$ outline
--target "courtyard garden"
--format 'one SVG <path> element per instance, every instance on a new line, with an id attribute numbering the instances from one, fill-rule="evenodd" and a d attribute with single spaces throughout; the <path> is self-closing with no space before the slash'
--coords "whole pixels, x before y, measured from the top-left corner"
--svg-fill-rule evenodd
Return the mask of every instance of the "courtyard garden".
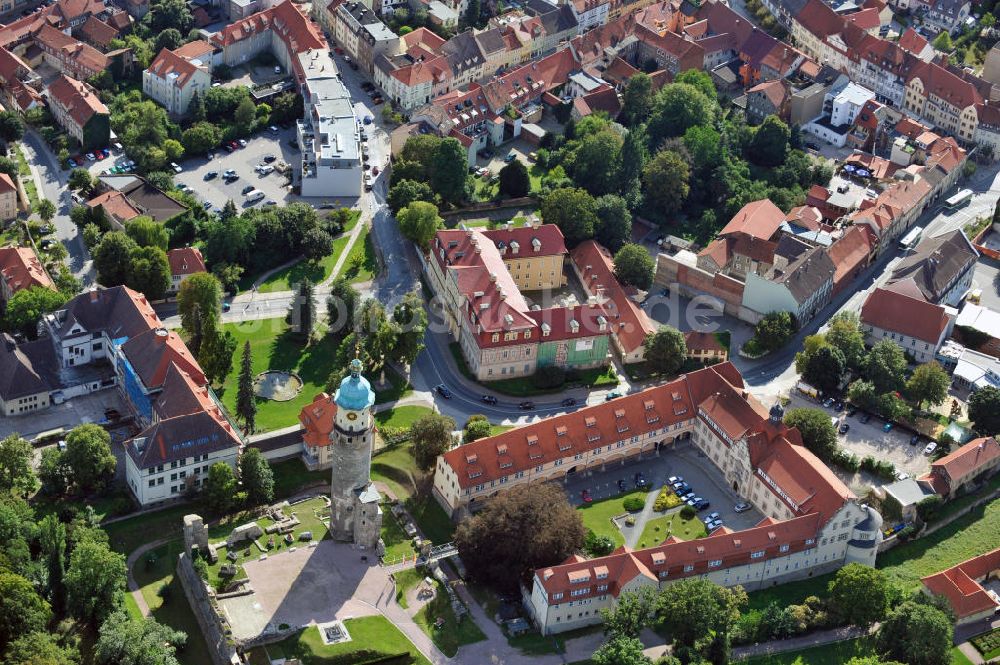
<path id="1" fill-rule="evenodd" d="M 375 663 L 392 663 L 420 665 L 431 665 L 428 661 L 404 635 L 382 616 L 371 616 L 344 620 L 344 624 L 351 637 L 350 641 L 333 644 L 325 644 L 317 627 L 312 626 L 278 643 L 264 647 L 268 661 L 297 659 L 304 665 L 365 665 Z"/>
<path id="2" fill-rule="evenodd" d="M 625 544 L 624 536 L 611 519 L 627 512 L 624 505 L 626 501 L 633 502 L 637 500 L 641 502 L 645 502 L 648 492 L 645 490 L 636 490 L 606 499 L 598 500 L 577 507 L 583 521 L 584 527 L 591 530 L 599 537 L 609 537 L 617 547 Z"/>
<path id="3" fill-rule="evenodd" d="M 639 539 L 638 548 L 652 547 L 661 543 L 668 537 L 672 535 L 682 540 L 691 540 L 706 535 L 706 529 L 704 524 L 697 515 L 685 520 L 681 514 L 681 511 L 676 509 L 668 514 L 650 519 L 644 527 Z"/>

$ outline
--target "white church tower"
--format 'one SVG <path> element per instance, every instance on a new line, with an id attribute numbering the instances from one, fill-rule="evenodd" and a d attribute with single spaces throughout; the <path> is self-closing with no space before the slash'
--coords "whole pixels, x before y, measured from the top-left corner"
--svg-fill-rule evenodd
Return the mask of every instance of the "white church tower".
<path id="1" fill-rule="evenodd" d="M 379 504 L 381 497 L 369 478 L 373 443 L 373 423 L 371 410 L 376 397 L 368 381 L 361 374 L 362 364 L 356 357 L 350 364 L 350 374 L 342 380 L 333 400 L 337 407 L 334 428 L 331 438 L 330 455 L 332 469 L 330 533 L 335 540 L 354 543 L 373 550 L 379 545 L 382 516 Z"/>

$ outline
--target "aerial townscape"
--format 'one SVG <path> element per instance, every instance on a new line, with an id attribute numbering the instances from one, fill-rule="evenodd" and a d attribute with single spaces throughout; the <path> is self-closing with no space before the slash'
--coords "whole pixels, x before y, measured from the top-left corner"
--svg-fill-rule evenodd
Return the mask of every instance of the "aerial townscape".
<path id="1" fill-rule="evenodd" d="M 972 665 L 1000 662 L 1000 7 L 996 0 L 6 0 L 0 4 L 0 664 L 9 665 Z"/>

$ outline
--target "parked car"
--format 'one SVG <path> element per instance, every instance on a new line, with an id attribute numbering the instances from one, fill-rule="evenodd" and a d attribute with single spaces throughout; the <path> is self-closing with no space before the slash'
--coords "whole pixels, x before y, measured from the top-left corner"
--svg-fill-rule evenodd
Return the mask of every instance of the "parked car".
<path id="1" fill-rule="evenodd" d="M 896 473 L 895 477 L 897 481 L 900 481 L 908 479 L 910 477 L 909 474 L 903 471 L 900 471 Z"/>
<path id="2" fill-rule="evenodd" d="M 674 492 L 678 497 L 682 497 L 692 491 L 690 486 L 686 483 L 682 483 L 679 487 L 675 488 Z"/>
<path id="3" fill-rule="evenodd" d="M 689 491 L 680 497 L 684 502 L 688 501 L 696 496 L 694 491 Z"/>
<path id="4" fill-rule="evenodd" d="M 222 311 L 225 312 L 229 312 L 231 309 L 231 304 L 228 302 L 223 302 L 222 305 Z"/>
<path id="5" fill-rule="evenodd" d="M 841 435 L 845 434 L 849 431 L 850 427 L 849 423 L 843 422 L 845 423 L 841 424 L 838 430 Z"/>
<path id="6" fill-rule="evenodd" d="M 707 524 L 710 522 L 720 519 L 720 515 L 718 512 L 714 512 L 706 516 L 702 521 Z"/>
<path id="7" fill-rule="evenodd" d="M 581 490 L 581 500 L 586 504 L 592 503 L 593 499 L 588 489 Z"/>
<path id="8" fill-rule="evenodd" d="M 915 434 L 910 437 L 910 441 L 909 442 L 911 446 L 915 446 L 919 443 L 921 438 L 919 434 Z"/>
<path id="9" fill-rule="evenodd" d="M 617 389 L 616 389 L 607 393 L 605 397 L 605 401 L 610 401 L 617 398 L 621 397 L 622 393 Z"/>
<path id="10" fill-rule="evenodd" d="M 513 162 L 516 158 L 517 156 L 515 152 L 514 151 L 510 151 L 505 157 L 504 159 L 505 163 L 509 163 Z"/>
<path id="11" fill-rule="evenodd" d="M 564 407 L 571 407 L 576 405 L 576 399 L 571 397 L 562 400 L 561 405 Z"/>
<path id="12" fill-rule="evenodd" d="M 711 504 L 708 500 L 702 499 L 694 503 L 694 507 L 699 511 L 709 508 Z"/>
<path id="13" fill-rule="evenodd" d="M 834 400 L 833 398 L 827 397 L 822 401 L 822 405 L 826 408 L 831 408 L 834 404 Z"/>
<path id="14" fill-rule="evenodd" d="M 742 513 L 751 510 L 752 506 L 749 502 L 740 502 L 734 506 L 734 511 L 737 513 Z"/>
<path id="15" fill-rule="evenodd" d="M 676 477 L 675 480 L 669 482 L 670 487 L 675 490 L 678 489 L 686 484 L 682 477 Z"/>
<path id="16" fill-rule="evenodd" d="M 618 479 L 617 482 L 617 486 L 619 490 L 620 493 L 624 493 L 626 490 L 626 484 L 624 480 L 625 479 Z"/>
<path id="17" fill-rule="evenodd" d="M 268 154 L 263 156 L 263 161 L 268 164 L 274 161 L 275 161 L 276 157 L 272 154 Z"/>
<path id="18" fill-rule="evenodd" d="M 705 525 L 708 532 L 711 532 L 723 526 L 723 522 L 717 519 Z"/>
<path id="19" fill-rule="evenodd" d="M 525 400 L 518 404 L 520 410 L 532 410 L 536 407 L 533 402 L 529 400 Z"/>
<path id="20" fill-rule="evenodd" d="M 239 146 L 244 148 L 247 146 L 247 142 L 246 140 L 241 138 L 238 141 Z"/>
<path id="21" fill-rule="evenodd" d="M 266 206 L 274 206 L 278 205 L 278 204 L 277 200 L 273 199 L 269 199 L 263 204 Z"/>
<path id="22" fill-rule="evenodd" d="M 374 166 L 372 169 L 372 174 L 373 176 L 377 176 L 378 175 L 380 171 L 378 166 Z"/>
<path id="23" fill-rule="evenodd" d="M 369 116 L 365 116 L 363 120 L 363 124 L 368 125 L 372 124 L 373 120 L 373 116 L 367 115 Z"/>
<path id="24" fill-rule="evenodd" d="M 233 175 L 236 175 L 236 171 L 232 169 L 228 169 L 223 172 L 223 177 L 229 177 Z"/>
<path id="25" fill-rule="evenodd" d="M 670 476 L 667 480 L 668 484 L 672 485 L 675 483 L 683 482 L 683 477 L 681 476 Z"/>
<path id="26" fill-rule="evenodd" d="M 837 411 L 839 412 L 844 410 L 845 406 L 844 402 L 838 399 L 834 401 L 833 408 Z"/>
<path id="27" fill-rule="evenodd" d="M 698 503 L 705 501 L 702 497 L 693 496 L 685 501 L 688 505 L 692 507 L 696 507 Z"/>
<path id="28" fill-rule="evenodd" d="M 481 397 L 481 401 L 486 404 L 493 405 L 497 404 L 497 398 L 491 395 L 484 395 Z"/>
<path id="29" fill-rule="evenodd" d="M 171 169 L 176 173 L 181 173 L 183 170 L 181 166 L 175 162 L 171 162 L 170 165 Z"/>
<path id="30" fill-rule="evenodd" d="M 936 442 L 930 442 L 924 447 L 923 452 L 924 455 L 930 455 L 935 452 L 938 446 Z"/>
<path id="31" fill-rule="evenodd" d="M 442 397 L 446 399 L 450 399 L 453 394 L 449 388 L 443 384 L 438 384 L 434 390 Z"/>
<path id="32" fill-rule="evenodd" d="M 241 195 L 245 195 L 251 191 L 252 191 L 256 188 L 252 185 L 246 185 L 241 191 Z"/>
<path id="33" fill-rule="evenodd" d="M 634 474 L 634 483 L 637 488 L 643 488 L 647 486 L 647 482 L 642 472 L 638 472 Z"/>
<path id="34" fill-rule="evenodd" d="M 891 422 L 886 422 L 883 426 L 882 428 L 883 432 L 888 432 L 892 430 L 893 428 L 893 423 Z"/>

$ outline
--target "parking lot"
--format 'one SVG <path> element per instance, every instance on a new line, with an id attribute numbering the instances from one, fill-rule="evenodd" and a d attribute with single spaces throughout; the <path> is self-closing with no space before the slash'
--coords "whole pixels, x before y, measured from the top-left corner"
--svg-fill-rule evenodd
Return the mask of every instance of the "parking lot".
<path id="1" fill-rule="evenodd" d="M 0 439 L 12 433 L 18 433 L 29 439 L 40 433 L 60 428 L 70 429 L 78 424 L 98 422 L 102 420 L 106 409 L 115 409 L 122 413 L 127 413 L 127 409 L 122 402 L 118 391 L 114 389 L 107 389 L 76 397 L 61 404 L 53 405 L 45 410 L 22 415 L 0 418 Z"/>
<path id="2" fill-rule="evenodd" d="M 696 494 L 710 502 L 710 507 L 702 511 L 699 516 L 718 511 L 725 526 L 737 530 L 749 528 L 760 521 L 763 515 L 755 509 L 737 514 L 733 507 L 744 499 L 733 492 L 725 482 L 721 472 L 688 441 L 677 443 L 677 447 L 663 450 L 656 456 L 649 453 L 640 460 L 627 461 L 624 465 L 608 465 L 605 471 L 598 471 L 589 476 L 572 474 L 563 486 L 572 505 L 580 505 L 584 502 L 580 494 L 586 489 L 594 501 L 619 496 L 618 480 L 623 480 L 628 490 L 634 489 L 635 474 L 641 471 L 651 491 L 646 503 L 650 506 L 656 494 L 670 476 L 680 476 L 688 483 Z M 637 532 L 641 532 L 648 518 L 659 516 L 644 510 L 633 529 Z"/>
<path id="3" fill-rule="evenodd" d="M 930 441 L 922 437 L 916 445 L 910 445 L 912 432 L 895 427 L 887 432 L 883 430 L 885 421 L 875 416 L 871 417 L 868 423 L 861 423 L 862 411 L 849 418 L 845 412 L 838 412 L 797 394 L 792 394 L 789 408 L 805 407 L 822 409 L 838 419 L 838 427 L 845 422 L 851 427 L 846 434 L 838 435 L 838 443 L 844 450 L 862 458 L 869 455 L 877 459 L 891 462 L 898 471 L 902 471 L 914 478 L 928 472 L 930 465 L 929 457 L 923 454 L 924 446 Z M 836 467 L 832 467 L 839 477 L 855 490 L 874 484 L 884 484 L 885 480 L 874 478 L 867 474 L 848 474 Z"/>

